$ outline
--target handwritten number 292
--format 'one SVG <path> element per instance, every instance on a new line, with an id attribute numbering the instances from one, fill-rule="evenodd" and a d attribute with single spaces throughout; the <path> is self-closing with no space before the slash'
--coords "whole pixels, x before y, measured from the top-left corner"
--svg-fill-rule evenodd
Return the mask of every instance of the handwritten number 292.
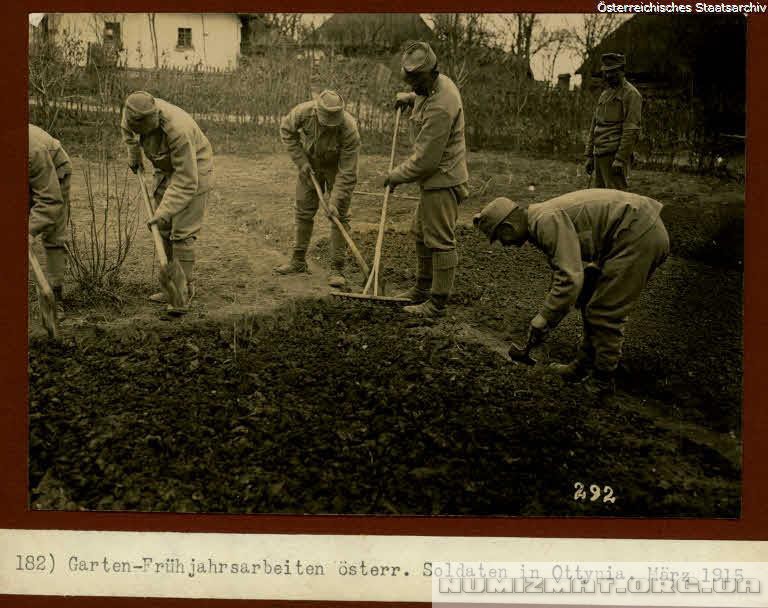
<path id="1" fill-rule="evenodd" d="M 590 502 L 598 501 L 602 497 L 604 503 L 614 503 L 616 499 L 613 494 L 613 489 L 609 486 L 605 485 L 602 489 L 596 484 L 592 484 L 589 488 L 590 495 L 589 498 Z M 585 501 L 587 498 L 587 493 L 585 490 L 585 485 L 581 482 L 576 482 L 574 485 L 575 491 L 574 496 L 574 500 L 579 501 Z"/>

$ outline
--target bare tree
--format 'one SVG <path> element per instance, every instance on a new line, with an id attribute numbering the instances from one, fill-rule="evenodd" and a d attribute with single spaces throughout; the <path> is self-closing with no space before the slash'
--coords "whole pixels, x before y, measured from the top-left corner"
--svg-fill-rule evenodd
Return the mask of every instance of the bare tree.
<path id="1" fill-rule="evenodd" d="M 550 72 L 554 70 L 554 63 L 561 52 L 570 45 L 571 32 L 564 28 L 551 30 L 542 26 L 541 21 L 537 13 L 517 13 L 499 15 L 504 44 L 519 60 L 517 65 L 519 70 L 528 70 L 534 57 L 542 53 L 546 53 L 546 61 L 550 68 Z"/>
<path id="2" fill-rule="evenodd" d="M 30 45 L 28 59 L 28 78 L 30 110 L 35 121 L 47 131 L 54 131 L 60 112 L 73 97 L 72 91 L 81 71 L 80 66 L 86 63 L 86 47 L 82 42 L 67 31 L 58 36 L 38 36 Z"/>
<path id="3" fill-rule="evenodd" d="M 572 48 L 579 54 L 583 61 L 586 61 L 603 39 L 620 25 L 627 17 L 613 13 L 607 13 L 605 14 L 582 14 L 580 23 L 572 27 L 570 31 L 571 38 L 570 43 Z"/>
<path id="4" fill-rule="evenodd" d="M 564 51 L 568 50 L 571 46 L 571 32 L 564 29 L 549 32 L 547 44 L 540 48 L 540 52 L 546 66 L 545 80 L 549 82 L 553 82 L 556 76 L 555 71 L 556 64 L 558 59 Z"/>
<path id="5" fill-rule="evenodd" d="M 303 13 L 263 13 L 264 24 L 270 29 L 274 29 L 280 34 L 296 41 L 304 34 L 305 28 L 302 22 Z"/>
<path id="6" fill-rule="evenodd" d="M 156 13 L 147 13 L 151 41 L 154 61 L 154 65 L 155 69 L 159 69 L 159 48 L 156 29 L 155 22 Z"/>
<path id="7" fill-rule="evenodd" d="M 465 83 L 469 75 L 472 59 L 486 49 L 495 44 L 497 35 L 493 32 L 487 15 L 479 13 L 441 13 L 431 15 L 434 32 L 437 38 L 437 45 L 440 51 L 440 61 L 443 71 L 449 74 L 459 87 Z"/>

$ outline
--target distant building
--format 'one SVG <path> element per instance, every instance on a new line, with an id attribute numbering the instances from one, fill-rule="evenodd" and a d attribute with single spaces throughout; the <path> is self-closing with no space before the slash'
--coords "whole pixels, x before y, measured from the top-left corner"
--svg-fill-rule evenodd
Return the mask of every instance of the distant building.
<path id="1" fill-rule="evenodd" d="M 236 13 L 47 13 L 36 26 L 30 21 L 31 38 L 40 35 L 54 36 L 59 40 L 70 38 L 82 41 L 88 46 L 88 57 L 95 60 L 116 62 L 131 68 L 150 68 L 157 67 L 229 70 L 236 69 L 240 50 L 242 20 Z"/>
<path id="2" fill-rule="evenodd" d="M 239 15 L 242 23 L 241 46 L 241 55 L 264 55 L 276 49 L 295 50 L 298 46 L 297 42 L 269 22 L 263 13 L 248 13 Z"/>
<path id="3" fill-rule="evenodd" d="M 398 51 L 406 41 L 413 40 L 432 41 L 435 37 L 433 32 L 420 15 L 415 13 L 338 13 L 331 17 L 310 34 L 305 43 L 313 47 L 330 48 L 344 54 L 387 55 Z"/>

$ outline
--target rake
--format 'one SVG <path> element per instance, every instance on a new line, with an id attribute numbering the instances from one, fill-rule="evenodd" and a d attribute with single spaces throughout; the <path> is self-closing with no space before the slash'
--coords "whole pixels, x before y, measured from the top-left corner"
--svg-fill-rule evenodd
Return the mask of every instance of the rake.
<path id="1" fill-rule="evenodd" d="M 404 305 L 413 303 L 410 299 L 387 296 L 379 292 L 379 275 L 388 201 L 392 188 L 388 184 L 385 189 L 372 269 L 367 275 L 367 279 L 362 293 L 358 294 L 343 292 L 331 292 L 331 295 L 338 298 L 392 305 Z M 389 165 L 389 173 L 393 168 L 401 112 L 401 108 L 397 108 Z"/>
<path id="2" fill-rule="evenodd" d="M 34 253 L 30 244 L 28 251 L 30 267 L 31 267 L 37 284 L 37 294 L 41 319 L 42 323 L 50 338 L 58 339 L 60 335 L 56 308 L 55 297 L 51 288 Z"/>
<path id="3" fill-rule="evenodd" d="M 310 173 L 311 180 L 316 190 L 318 198 L 322 206 L 325 213 L 338 229 L 342 235 L 350 249 L 365 277 L 369 276 L 370 270 L 368 264 L 366 263 L 359 250 L 350 236 L 337 216 L 330 213 L 329 205 L 324 197 L 323 191 L 314 174 Z"/>
<path id="4" fill-rule="evenodd" d="M 151 228 L 154 245 L 160 266 L 159 275 L 159 282 L 162 291 L 174 309 L 181 309 L 186 306 L 188 299 L 188 286 L 186 277 L 178 261 L 173 259 L 169 264 L 165 251 L 164 244 L 157 225 L 153 224 Z M 146 213 L 149 221 L 155 215 L 144 178 L 143 168 L 139 167 L 136 174 L 139 182 Z"/>

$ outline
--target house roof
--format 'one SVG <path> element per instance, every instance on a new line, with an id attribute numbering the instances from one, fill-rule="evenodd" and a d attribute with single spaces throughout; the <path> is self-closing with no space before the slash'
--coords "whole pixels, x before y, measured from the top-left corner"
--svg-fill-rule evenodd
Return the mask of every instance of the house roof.
<path id="1" fill-rule="evenodd" d="M 331 45 L 343 47 L 378 48 L 390 50 L 398 49 L 407 40 L 434 40 L 433 32 L 419 14 L 411 13 L 336 13 L 317 28 L 310 37 L 310 42 L 321 45 Z"/>
<path id="2" fill-rule="evenodd" d="M 627 57 L 626 73 L 641 80 L 673 80 L 706 72 L 731 72 L 745 69 L 746 21 L 741 15 L 665 15 L 636 15 L 625 22 L 603 40 L 575 73 L 586 76 L 599 74 L 600 68 L 600 56 L 606 52 L 621 52 Z"/>

